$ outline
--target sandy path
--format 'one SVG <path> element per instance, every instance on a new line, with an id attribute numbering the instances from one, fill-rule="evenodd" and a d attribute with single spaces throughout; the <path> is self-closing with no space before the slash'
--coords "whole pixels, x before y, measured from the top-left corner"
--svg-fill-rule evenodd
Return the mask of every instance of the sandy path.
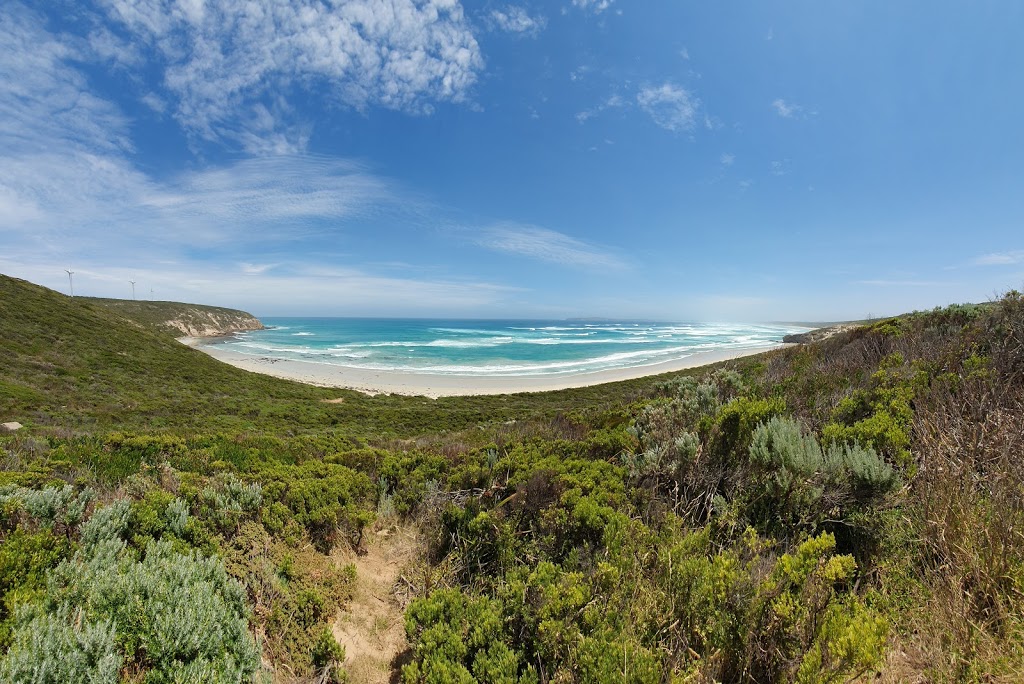
<path id="1" fill-rule="evenodd" d="M 402 573 L 416 557 L 418 543 L 414 531 L 398 528 L 389 530 L 382 530 L 369 536 L 364 556 L 345 551 L 339 561 L 356 565 L 356 584 L 352 601 L 346 610 L 341 611 L 333 626 L 334 637 L 346 648 L 345 668 L 351 684 L 383 684 L 399 680 L 399 671 L 407 645 L 404 628 L 404 608 L 394 593 Z"/>

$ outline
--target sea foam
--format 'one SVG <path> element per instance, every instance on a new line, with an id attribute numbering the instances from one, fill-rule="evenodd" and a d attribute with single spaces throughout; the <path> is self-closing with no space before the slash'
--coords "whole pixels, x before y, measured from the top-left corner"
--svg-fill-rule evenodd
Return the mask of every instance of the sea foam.
<path id="1" fill-rule="evenodd" d="M 267 328 L 223 343 L 228 349 L 245 354 L 329 364 L 368 370 L 479 376 L 527 376 L 568 375 L 626 367 L 641 367 L 684 358 L 698 352 L 766 348 L 779 343 L 784 335 L 805 329 L 788 326 L 764 325 L 630 322 L 492 321 L 440 320 L 287 318 L 266 320 Z"/>

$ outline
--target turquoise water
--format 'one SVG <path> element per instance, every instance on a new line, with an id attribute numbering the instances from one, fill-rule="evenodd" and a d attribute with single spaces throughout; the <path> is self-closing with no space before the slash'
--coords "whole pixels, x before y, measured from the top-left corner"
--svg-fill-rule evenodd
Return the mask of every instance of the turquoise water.
<path id="1" fill-rule="evenodd" d="M 258 356 L 324 363 L 356 368 L 417 373 L 485 376 L 566 375 L 618 368 L 644 366 L 684 358 L 698 352 L 763 348 L 779 343 L 784 335 L 805 329 L 775 325 L 699 324 L 503 320 L 380 319 L 328 318 L 264 318 L 267 330 L 236 334 L 222 343 L 227 350 Z"/>

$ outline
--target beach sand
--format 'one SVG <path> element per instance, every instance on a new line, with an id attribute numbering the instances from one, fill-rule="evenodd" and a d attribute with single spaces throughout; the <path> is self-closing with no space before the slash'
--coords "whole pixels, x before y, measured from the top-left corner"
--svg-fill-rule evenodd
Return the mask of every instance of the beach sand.
<path id="1" fill-rule="evenodd" d="M 503 376 L 499 377 L 419 374 L 350 368 L 338 365 L 280 359 L 238 353 L 224 349 L 218 344 L 195 338 L 180 338 L 181 342 L 194 347 L 219 360 L 245 370 L 319 386 L 351 389 L 372 395 L 389 393 L 435 398 L 448 396 L 488 395 L 546 391 L 594 385 L 643 377 L 691 368 L 760 353 L 787 345 L 751 349 L 696 352 L 688 357 L 645 366 L 557 376 Z"/>

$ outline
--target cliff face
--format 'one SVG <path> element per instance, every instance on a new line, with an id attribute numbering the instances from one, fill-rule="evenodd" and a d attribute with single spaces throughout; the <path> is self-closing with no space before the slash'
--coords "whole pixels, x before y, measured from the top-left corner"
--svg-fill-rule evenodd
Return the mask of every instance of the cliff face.
<path id="1" fill-rule="evenodd" d="M 235 311 L 228 313 L 222 313 L 197 310 L 184 312 L 186 315 L 166 321 L 162 326 L 170 331 L 193 337 L 208 337 L 224 335 L 234 332 L 265 329 L 263 324 L 252 315 L 241 311 Z"/>
<path id="2" fill-rule="evenodd" d="M 122 316 L 142 325 L 160 330 L 176 336 L 205 337 L 225 335 L 234 332 L 265 329 L 263 324 L 253 315 L 243 311 L 218 307 L 172 302 L 137 301 L 112 299 L 88 298 L 90 302 L 103 306 Z"/>

